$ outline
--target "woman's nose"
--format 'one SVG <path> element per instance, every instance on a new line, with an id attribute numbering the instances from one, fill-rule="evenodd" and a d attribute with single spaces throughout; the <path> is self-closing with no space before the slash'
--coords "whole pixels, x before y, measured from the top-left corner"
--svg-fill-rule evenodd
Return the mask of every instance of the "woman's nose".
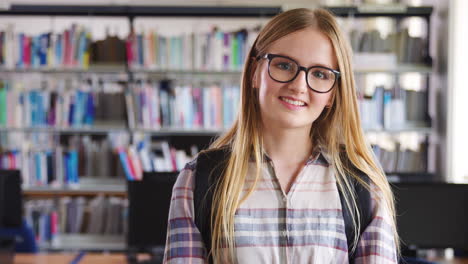
<path id="1" fill-rule="evenodd" d="M 298 93 L 303 93 L 307 92 L 308 88 L 306 77 L 306 71 L 301 69 L 295 79 L 290 82 L 288 86 L 289 90 L 293 90 Z"/>

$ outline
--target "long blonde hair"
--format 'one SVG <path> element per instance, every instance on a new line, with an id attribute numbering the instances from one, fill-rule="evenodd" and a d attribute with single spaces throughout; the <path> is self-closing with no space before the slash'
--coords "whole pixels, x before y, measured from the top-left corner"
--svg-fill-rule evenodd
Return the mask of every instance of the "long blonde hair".
<path id="1" fill-rule="evenodd" d="M 337 86 L 333 91 L 331 107 L 324 110 L 314 123 L 310 135 L 314 145 L 319 144 L 325 147 L 329 161 L 334 167 L 338 186 L 344 195 L 345 201 L 351 212 L 355 228 L 354 246 L 351 251 L 355 250 L 359 237 L 359 231 L 360 216 L 356 199 L 356 195 L 353 191 L 351 180 L 355 179 L 371 192 L 378 191 L 384 204 L 391 216 L 390 223 L 394 228 L 394 239 L 397 249 L 399 249 L 399 241 L 395 226 L 395 215 L 394 198 L 388 182 L 382 168 L 375 160 L 370 147 L 365 140 L 363 131 L 361 127 L 351 60 L 352 52 L 340 29 L 334 16 L 324 9 L 311 10 L 302 8 L 287 11 L 276 16 L 262 29 L 250 50 L 244 68 L 241 83 L 240 109 L 237 119 L 231 128 L 209 147 L 213 148 L 230 147 L 231 154 L 226 167 L 222 176 L 215 186 L 211 217 L 212 235 L 212 247 L 210 253 L 215 263 L 233 262 L 235 260 L 234 215 L 239 206 L 254 190 L 256 182 L 260 176 L 260 171 L 264 153 L 260 127 L 261 119 L 257 92 L 252 85 L 254 73 L 258 65 L 255 58 L 264 53 L 273 42 L 291 33 L 311 27 L 320 31 L 330 39 L 337 59 L 341 78 Z M 255 160 L 256 172 L 255 183 L 242 198 L 241 195 L 247 173 L 248 165 L 251 157 Z M 369 184 L 364 181 L 349 167 L 353 166 L 369 177 Z M 343 156 L 347 158 L 352 166 L 346 166 Z"/>

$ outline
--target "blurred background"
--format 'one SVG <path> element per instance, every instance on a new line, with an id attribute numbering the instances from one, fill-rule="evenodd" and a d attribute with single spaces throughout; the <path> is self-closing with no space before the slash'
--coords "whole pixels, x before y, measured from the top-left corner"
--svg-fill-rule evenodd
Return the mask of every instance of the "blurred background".
<path id="1" fill-rule="evenodd" d="M 107 252 L 126 253 L 131 263 L 138 252 L 160 254 L 164 242 L 168 203 L 173 182 L 177 174 L 194 156 L 235 121 L 239 98 L 239 83 L 246 54 L 262 26 L 273 16 L 285 10 L 300 7 L 325 7 L 334 13 L 351 44 L 362 125 L 369 143 L 395 189 L 401 222 L 399 228 L 408 254 L 425 258 L 462 256 L 468 247 L 468 217 L 464 209 L 468 204 L 468 165 L 465 154 L 468 143 L 468 107 L 464 76 L 468 61 L 466 47 L 468 2 L 460 0 L 375 0 L 371 1 L 331 0 L 314 1 L 188 0 L 157 1 L 103 0 L 67 2 L 51 0 L 0 0 L 0 178 L 19 177 L 20 182 L 5 180 L 5 188 L 11 184 L 21 186 L 16 194 L 0 193 L 7 200 L 19 196 L 22 202 L 19 220 L 32 236 L 22 252 L 37 253 L 66 252 Z M 151 201 L 145 208 L 135 208 L 136 203 Z M 0 228 L 2 224 L 2 206 L 0 198 Z M 13 215 L 4 209 L 3 218 Z M 146 233 L 134 226 L 145 226 Z M 427 222 L 427 226 L 421 225 L 421 218 Z M 162 223 L 155 228 L 154 221 Z M 441 229 L 439 233 L 427 230 Z M 3 224 L 8 229 L 8 219 Z"/>

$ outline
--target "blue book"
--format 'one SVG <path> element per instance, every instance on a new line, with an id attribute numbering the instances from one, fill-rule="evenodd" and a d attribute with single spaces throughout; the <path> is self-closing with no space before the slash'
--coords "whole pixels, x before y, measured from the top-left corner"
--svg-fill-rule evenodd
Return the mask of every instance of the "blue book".
<path id="1" fill-rule="evenodd" d="M 36 178 L 36 182 L 41 183 L 42 183 L 41 178 L 42 180 L 41 173 L 41 162 L 40 153 L 35 153 L 34 156 L 35 164 Z"/>
<path id="2" fill-rule="evenodd" d="M 70 168 L 69 163 L 70 165 L 69 159 L 70 161 L 69 153 L 65 153 L 63 157 L 64 169 L 64 183 L 68 184 L 70 181 Z"/>
<path id="3" fill-rule="evenodd" d="M 47 65 L 47 52 L 49 44 L 49 34 L 45 33 L 46 34 L 41 34 L 39 38 L 39 53 L 38 51 L 39 57 L 39 65 L 43 66 L 46 65 Z"/>
<path id="4" fill-rule="evenodd" d="M 63 64 L 62 51 L 63 47 L 62 46 L 62 34 L 57 34 L 56 40 L 55 51 L 55 60 L 56 66 L 60 66 Z"/>
<path id="5" fill-rule="evenodd" d="M 86 105 L 86 109 L 84 123 L 87 125 L 93 125 L 94 121 L 95 114 L 94 103 L 94 96 L 92 92 L 88 92 L 87 95 Z"/>
<path id="6" fill-rule="evenodd" d="M 194 89 L 190 87 L 186 87 L 184 93 L 184 105 L 185 111 L 184 109 L 185 119 L 185 128 L 193 128 L 195 116 L 194 106 L 192 94 L 192 89 Z"/>
<path id="7" fill-rule="evenodd" d="M 31 60 L 31 67 L 35 67 L 37 68 L 40 64 L 40 54 L 39 56 L 40 50 L 40 36 L 36 36 L 32 37 L 32 41 Z"/>
<path id="8" fill-rule="evenodd" d="M 63 169 L 64 173 L 63 173 L 64 178 L 63 182 L 66 184 L 70 183 L 69 182 L 69 155 L 68 153 L 64 153 L 63 156 Z"/>
<path id="9" fill-rule="evenodd" d="M 138 63 L 139 65 L 143 65 L 144 63 L 144 59 L 143 42 L 143 36 L 144 35 L 141 34 L 137 35 L 137 41 L 138 59 Z"/>
<path id="10" fill-rule="evenodd" d="M 33 126 L 37 125 L 37 118 L 38 120 L 37 114 L 38 116 L 37 109 L 37 91 L 33 90 L 29 92 L 30 113 L 31 117 L 31 125 Z"/>
<path id="11" fill-rule="evenodd" d="M 72 163 L 73 181 L 74 183 L 78 183 L 79 181 L 78 164 L 78 152 L 76 151 L 72 151 L 71 155 L 72 159 Z"/>
<path id="12" fill-rule="evenodd" d="M 36 122 L 37 125 L 41 126 L 46 125 L 45 111 L 44 100 L 44 96 L 42 92 L 40 91 L 36 91 L 36 108 L 37 112 L 36 117 L 37 117 Z"/>
<path id="13" fill-rule="evenodd" d="M 74 111 L 73 120 L 72 126 L 80 126 L 83 124 L 84 110 L 84 98 L 83 91 L 78 90 L 76 91 L 75 100 L 75 107 Z"/>
<path id="14" fill-rule="evenodd" d="M 75 167 L 75 163 L 76 163 L 74 159 L 75 159 L 76 151 L 70 151 L 65 155 L 66 169 L 66 183 L 77 183 L 77 178 L 76 173 L 77 167 Z"/>
<path id="15" fill-rule="evenodd" d="M 128 160 L 126 152 L 122 149 L 118 151 L 120 161 L 121 161 L 123 169 L 124 169 L 125 174 L 127 178 L 127 180 L 129 180 L 131 181 L 135 179 L 132 174 L 130 169 L 130 165 L 128 164 Z"/>
<path id="16" fill-rule="evenodd" d="M 44 236 L 44 240 L 46 241 L 50 241 L 52 237 L 51 230 L 51 216 L 50 212 L 46 212 L 48 213 L 45 213 L 44 230 L 45 231 Z"/>
<path id="17" fill-rule="evenodd" d="M 68 119 L 68 123 L 71 127 L 74 123 L 74 116 L 76 100 L 74 95 L 72 95 L 70 99 L 70 109 Z"/>

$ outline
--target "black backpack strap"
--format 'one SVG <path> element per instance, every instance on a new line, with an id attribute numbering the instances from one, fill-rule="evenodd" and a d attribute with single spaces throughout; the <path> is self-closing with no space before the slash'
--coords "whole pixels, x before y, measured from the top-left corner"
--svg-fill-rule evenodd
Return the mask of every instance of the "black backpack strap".
<path id="1" fill-rule="evenodd" d="M 214 187 L 217 181 L 222 174 L 226 165 L 227 160 L 229 156 L 229 152 L 227 148 L 212 150 L 201 152 L 197 157 L 195 172 L 194 201 L 195 223 L 199 230 L 206 249 L 208 253 L 211 249 L 211 231 L 212 229 L 210 223 L 211 216 Z M 210 254 L 209 263 L 213 263 L 213 260 Z"/>
<path id="2" fill-rule="evenodd" d="M 360 215 L 360 223 L 359 236 L 360 238 L 365 229 L 370 223 L 372 220 L 371 196 L 369 191 L 360 183 L 356 179 L 351 179 L 352 183 L 351 187 L 354 189 L 357 199 L 357 204 L 359 209 Z M 348 207 L 343 196 L 342 190 L 338 187 L 342 209 L 343 217 L 345 225 L 345 231 L 347 239 L 348 249 L 348 253 L 349 263 L 353 264 L 356 251 L 352 252 L 350 251 L 354 244 L 354 237 L 355 235 L 353 221 L 352 221 L 350 208 Z M 362 173 L 357 174 L 367 183 L 369 183 L 369 179 L 368 176 Z"/>

